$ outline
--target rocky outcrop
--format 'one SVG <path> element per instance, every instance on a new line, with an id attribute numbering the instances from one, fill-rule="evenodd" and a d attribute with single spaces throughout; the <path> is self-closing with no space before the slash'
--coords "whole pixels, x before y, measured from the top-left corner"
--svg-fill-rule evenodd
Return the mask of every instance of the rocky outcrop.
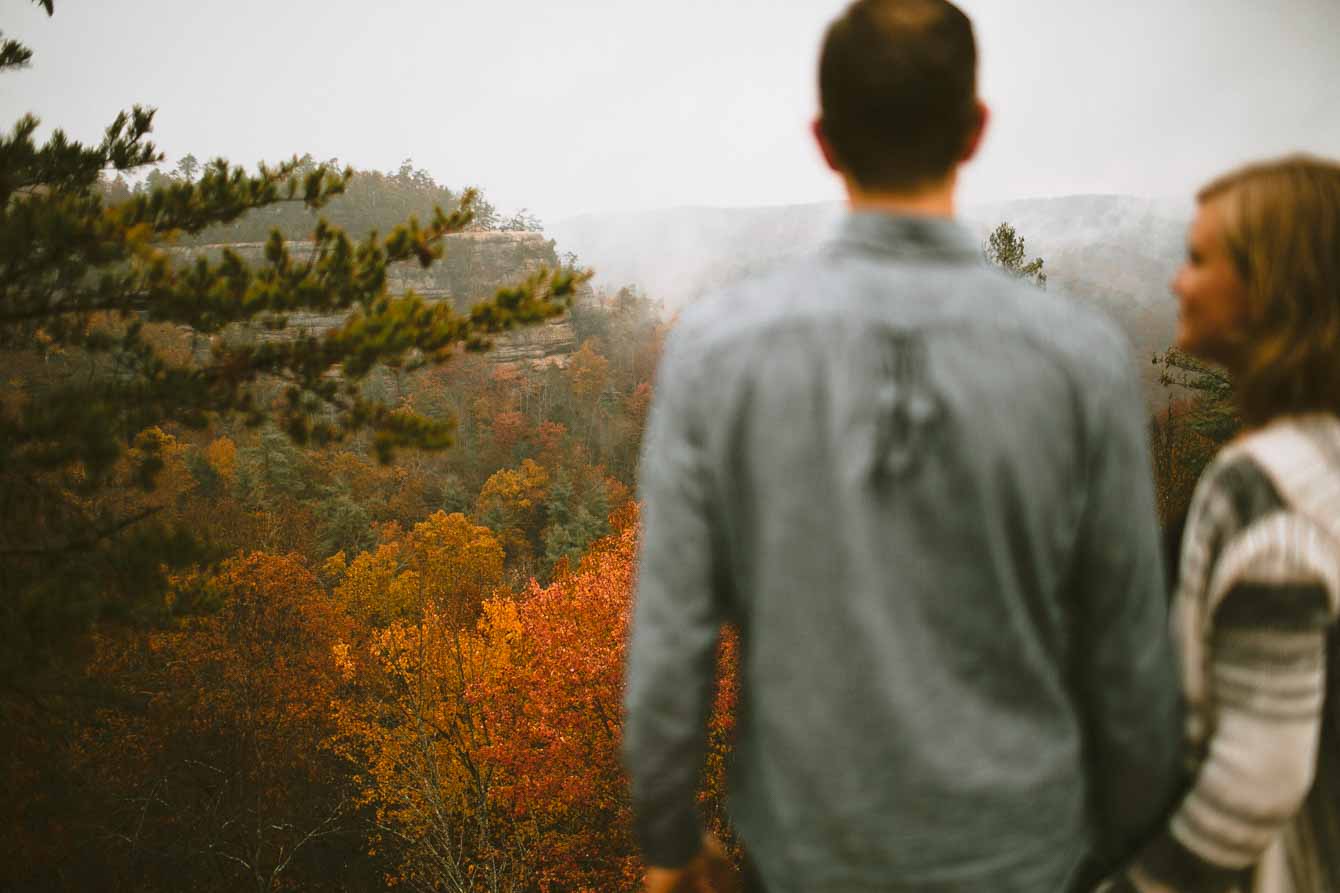
<path id="1" fill-rule="evenodd" d="M 445 238 L 443 258 L 426 268 L 413 261 L 394 264 L 388 271 L 388 286 L 393 295 L 411 290 L 429 301 L 450 301 L 457 311 L 465 314 L 475 304 L 492 296 L 499 287 L 519 281 L 542 267 L 555 268 L 560 264 L 552 242 L 539 232 L 484 232 L 462 232 Z M 578 348 L 576 334 L 568 314 L 539 325 L 526 327 L 495 337 L 489 356 L 499 364 L 561 364 Z M 297 313 L 288 316 L 288 329 L 273 333 L 261 332 L 260 337 L 285 337 L 285 333 L 319 334 L 343 323 L 346 314 L 328 315 Z M 203 246 L 189 251 L 219 252 L 227 247 L 251 263 L 263 263 L 264 242 Z M 590 288 L 582 285 L 575 298 L 576 303 L 590 298 Z M 290 250 L 299 258 L 302 253 L 303 243 L 290 243 Z"/>

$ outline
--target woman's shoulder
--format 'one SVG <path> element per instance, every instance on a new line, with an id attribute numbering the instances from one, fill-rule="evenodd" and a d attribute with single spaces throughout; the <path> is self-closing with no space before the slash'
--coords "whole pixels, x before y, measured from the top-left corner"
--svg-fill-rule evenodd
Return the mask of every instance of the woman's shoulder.
<path id="1" fill-rule="evenodd" d="M 1240 442 L 1235 442 L 1220 453 L 1206 468 L 1197 487 L 1191 519 L 1192 525 L 1203 535 L 1212 531 L 1218 537 L 1230 536 L 1273 514 L 1287 509 L 1287 502 L 1265 465 L 1249 450 L 1243 449 Z"/>
<path id="2" fill-rule="evenodd" d="M 1340 550 L 1340 486 L 1340 421 L 1294 416 L 1239 436 L 1219 453 L 1204 471 L 1195 491 L 1184 538 L 1179 577 L 1199 579 L 1203 585 L 1232 565 L 1241 573 L 1260 563 L 1274 564 L 1282 554 L 1296 554 L 1300 544 L 1307 544 L 1307 554 L 1333 560 Z M 1335 458 L 1324 458 L 1329 449 L 1324 443 L 1334 430 Z"/>
<path id="3" fill-rule="evenodd" d="M 1258 589 L 1268 581 L 1270 591 L 1305 591 L 1314 602 L 1319 594 L 1325 614 L 1333 616 L 1340 593 L 1340 538 L 1335 534 L 1340 506 L 1340 428 L 1337 424 L 1336 456 L 1332 460 L 1313 436 L 1317 431 L 1328 432 L 1328 427 L 1311 427 L 1305 420 L 1301 423 L 1275 424 L 1243 436 L 1221 452 L 1206 472 L 1198 492 L 1199 510 L 1196 534 L 1205 553 L 1206 593 L 1212 605 L 1227 597 L 1234 588 Z M 1248 600 L 1260 607 L 1259 595 Z"/>
<path id="4" fill-rule="evenodd" d="M 1270 493 L 1276 509 L 1286 507 L 1309 518 L 1340 540 L 1340 418 L 1332 414 L 1316 413 L 1283 417 L 1235 439 L 1211 465 L 1213 487 L 1231 492 L 1240 500 L 1252 494 Z M 1270 506 L 1261 503 L 1258 508 L 1269 511 Z"/>

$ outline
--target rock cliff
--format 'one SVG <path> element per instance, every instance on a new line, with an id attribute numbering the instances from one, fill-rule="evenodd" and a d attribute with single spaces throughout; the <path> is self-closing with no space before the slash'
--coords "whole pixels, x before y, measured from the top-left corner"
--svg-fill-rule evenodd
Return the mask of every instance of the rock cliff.
<path id="1" fill-rule="evenodd" d="M 443 257 L 427 269 L 412 261 L 395 264 L 388 270 L 388 285 L 393 295 L 411 290 L 429 301 L 450 301 L 459 312 L 467 313 L 472 305 L 491 296 L 497 288 L 517 281 L 542 267 L 554 268 L 560 264 L 552 242 L 539 232 L 486 232 L 463 232 L 445 238 Z M 495 362 L 513 364 L 565 363 L 566 357 L 577 349 L 577 337 L 568 314 L 555 319 L 498 336 L 489 355 Z M 346 314 L 326 315 L 299 313 L 288 316 L 288 329 L 316 335 L 341 324 Z M 201 246 L 189 252 L 218 252 L 227 247 L 251 263 L 263 262 L 264 242 Z M 590 298 L 590 286 L 582 286 L 574 298 L 577 303 Z M 302 256 L 302 243 L 289 243 L 296 258 Z M 285 337 L 283 332 L 261 333 L 261 337 Z"/>

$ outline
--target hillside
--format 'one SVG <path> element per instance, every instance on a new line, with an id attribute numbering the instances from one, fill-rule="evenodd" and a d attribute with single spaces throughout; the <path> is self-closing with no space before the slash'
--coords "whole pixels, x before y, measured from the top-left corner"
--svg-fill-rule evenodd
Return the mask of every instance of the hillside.
<path id="1" fill-rule="evenodd" d="M 1050 290 L 1096 305 L 1118 322 L 1130 337 L 1137 357 L 1146 358 L 1167 348 L 1173 337 L 1177 306 L 1167 287 L 1182 255 L 1185 228 L 1192 210 L 1172 202 L 1117 195 L 1079 195 L 1014 201 L 967 207 L 964 218 L 982 239 L 1000 222 L 1008 220 L 1027 241 L 1029 254 L 1045 258 Z M 739 277 L 815 249 L 830 235 L 844 212 L 841 203 L 737 209 L 689 208 L 575 217 L 547 228 L 560 253 L 572 252 L 596 271 L 595 287 L 610 290 L 632 283 L 673 309 Z M 1151 366 L 1142 369 L 1151 403 L 1162 395 Z"/>

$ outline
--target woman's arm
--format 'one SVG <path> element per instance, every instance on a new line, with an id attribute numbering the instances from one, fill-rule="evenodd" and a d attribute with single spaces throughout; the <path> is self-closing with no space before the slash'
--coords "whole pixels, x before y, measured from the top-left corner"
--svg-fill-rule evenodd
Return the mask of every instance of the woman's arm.
<path id="1" fill-rule="evenodd" d="M 1239 583 L 1224 597 L 1214 615 L 1209 674 L 1213 694 L 1214 728 L 1197 778 L 1163 834 L 1144 851 L 1129 873 L 1136 889 L 1197 893 L 1235 889 L 1300 807 L 1312 784 L 1324 701 L 1326 631 L 1332 618 L 1327 589 L 1315 582 L 1281 583 Z"/>

